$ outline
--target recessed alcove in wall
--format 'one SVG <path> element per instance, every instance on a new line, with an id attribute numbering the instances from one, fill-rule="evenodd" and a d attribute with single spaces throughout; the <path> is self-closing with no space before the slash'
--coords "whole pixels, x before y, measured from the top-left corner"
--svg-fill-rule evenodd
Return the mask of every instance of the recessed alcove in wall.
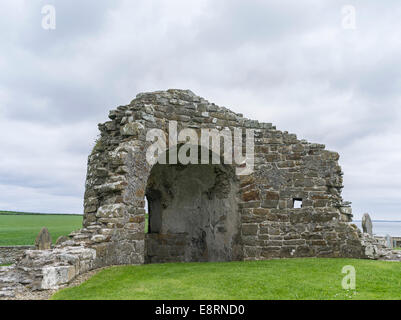
<path id="1" fill-rule="evenodd" d="M 146 194 L 149 210 L 149 232 L 146 236 L 146 246 L 145 259 L 148 263 L 155 262 L 184 261 L 228 261 L 240 259 L 241 253 L 239 241 L 240 220 L 238 206 L 238 182 L 233 166 L 221 164 L 192 164 L 184 165 L 156 164 L 152 169 L 147 183 Z"/>

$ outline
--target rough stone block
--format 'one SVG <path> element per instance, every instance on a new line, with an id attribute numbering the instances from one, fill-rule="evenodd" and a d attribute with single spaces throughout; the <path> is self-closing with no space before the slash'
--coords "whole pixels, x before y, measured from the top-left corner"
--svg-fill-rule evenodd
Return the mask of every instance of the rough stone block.
<path id="1" fill-rule="evenodd" d="M 51 235 L 46 227 L 43 227 L 39 233 L 35 241 L 35 245 L 38 250 L 46 250 L 51 249 L 52 241 Z"/>
<path id="2" fill-rule="evenodd" d="M 245 235 L 256 235 L 258 231 L 258 225 L 256 224 L 243 224 L 242 227 L 242 234 Z"/>

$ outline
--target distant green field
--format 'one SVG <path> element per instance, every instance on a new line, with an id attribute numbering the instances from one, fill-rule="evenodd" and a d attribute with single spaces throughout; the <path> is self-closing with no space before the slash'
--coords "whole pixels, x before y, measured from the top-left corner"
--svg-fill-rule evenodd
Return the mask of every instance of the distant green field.
<path id="1" fill-rule="evenodd" d="M 4 211 L 0 211 L 0 245 L 33 245 L 36 237 L 40 231 L 42 227 L 47 227 L 52 237 L 54 243 L 60 235 L 67 235 L 72 231 L 82 228 L 82 215 L 52 214 L 40 214 L 24 213 Z"/>

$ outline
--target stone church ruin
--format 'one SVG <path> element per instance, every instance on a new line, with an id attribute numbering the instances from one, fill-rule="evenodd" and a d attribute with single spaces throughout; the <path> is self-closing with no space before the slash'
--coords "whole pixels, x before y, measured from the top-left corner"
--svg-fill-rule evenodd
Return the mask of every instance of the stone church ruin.
<path id="1" fill-rule="evenodd" d="M 32 289 L 51 289 L 69 282 L 77 275 L 92 269 L 110 265 L 179 262 L 252 260 L 305 257 L 336 257 L 401 259 L 380 246 L 369 234 L 364 235 L 353 223 L 350 204 L 342 200 L 343 173 L 338 162 L 339 154 L 325 149 L 325 145 L 299 140 L 295 134 L 277 130 L 272 124 L 246 119 L 243 115 L 211 103 L 187 90 L 169 90 L 138 94 L 130 104 L 111 111 L 107 122 L 99 124 L 100 136 L 89 158 L 85 192 L 83 228 L 71 234 L 68 239 L 50 250 L 27 250 L 14 266 L 0 269 L 0 290 L 5 296 L 20 286 Z M 254 133 L 253 172 L 247 175 L 237 175 L 237 169 L 243 167 L 242 163 L 179 164 L 149 164 L 145 156 L 152 142 L 147 140 L 149 129 L 160 129 L 170 139 L 168 127 L 170 121 L 176 121 L 179 130 L 228 129 L 240 128 L 244 133 L 241 138 L 246 142 L 245 130 L 251 129 Z M 145 206 L 145 196 L 148 202 L 149 215 L 147 220 Z"/>
<path id="2" fill-rule="evenodd" d="M 110 121 L 100 125 L 101 136 L 95 149 L 89 159 L 85 198 L 84 227 L 100 231 L 92 245 L 98 252 L 97 258 L 101 265 L 108 264 L 185 261 L 225 261 L 314 256 L 335 257 L 363 257 L 364 253 L 357 230 L 347 223 L 352 220 L 350 206 L 341 199 L 342 175 L 337 153 L 325 150 L 325 146 L 298 140 L 294 134 L 278 131 L 272 124 L 249 120 L 238 114 L 210 103 L 188 91 L 170 90 L 171 91 L 141 94 L 128 106 L 120 107 L 110 113 Z M 218 130 L 240 128 L 254 130 L 254 170 L 252 174 L 235 176 L 235 165 L 223 165 L 197 164 L 181 165 L 157 164 L 151 167 L 145 157 L 146 151 L 150 144 L 146 139 L 147 129 L 158 128 L 168 133 L 169 121 L 177 121 L 179 130 L 186 128 L 214 128 Z M 149 233 L 144 234 L 145 222 L 144 196 L 149 200 Z M 293 208 L 296 201 L 302 202 L 302 208 Z"/>

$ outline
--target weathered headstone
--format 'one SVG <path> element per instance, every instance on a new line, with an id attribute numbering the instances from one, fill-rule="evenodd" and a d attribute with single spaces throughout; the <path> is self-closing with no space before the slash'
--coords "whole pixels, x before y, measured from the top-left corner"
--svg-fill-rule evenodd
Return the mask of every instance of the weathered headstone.
<path id="1" fill-rule="evenodd" d="M 369 235 L 373 235 L 373 227 L 371 219 L 368 213 L 365 213 L 362 218 L 362 228 L 364 233 L 368 233 Z"/>
<path id="2" fill-rule="evenodd" d="M 43 227 L 39 233 L 35 241 L 35 243 L 36 249 L 40 250 L 44 250 L 51 249 L 52 239 L 50 234 L 47 228 L 45 227 Z"/>
<path id="3" fill-rule="evenodd" d="M 392 248 L 393 247 L 392 244 L 392 240 L 391 236 L 387 234 L 385 238 L 386 240 L 386 245 L 388 248 Z"/>

